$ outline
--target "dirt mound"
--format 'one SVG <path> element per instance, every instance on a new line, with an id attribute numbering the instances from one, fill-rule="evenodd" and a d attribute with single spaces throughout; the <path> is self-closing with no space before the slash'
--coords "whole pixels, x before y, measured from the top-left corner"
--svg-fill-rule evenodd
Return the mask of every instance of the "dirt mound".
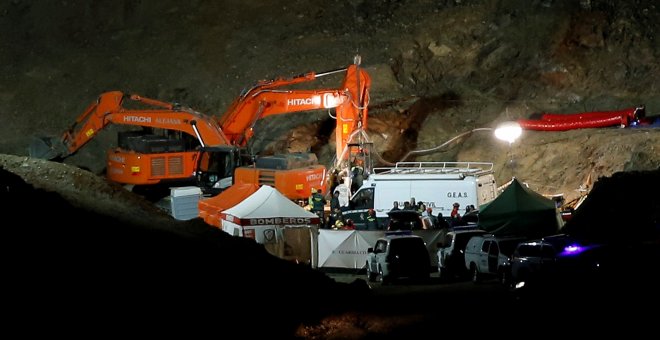
<path id="1" fill-rule="evenodd" d="M 575 213 L 573 218 L 565 225 L 563 231 L 584 240 L 592 242 L 609 242 L 623 244 L 639 242 L 660 242 L 660 198 L 658 194 L 660 187 L 660 169 L 652 171 L 619 172 L 610 177 L 599 179 L 587 198 Z"/>
<path id="2" fill-rule="evenodd" d="M 24 181 L 37 188 L 45 191 L 58 193 L 61 197 L 74 206 L 81 209 L 95 213 L 114 217 L 121 221 L 138 224 L 142 226 L 164 224 L 168 225 L 176 223 L 171 217 L 140 196 L 134 194 L 117 184 L 109 182 L 103 178 L 85 170 L 70 165 L 33 158 L 0 154 L 0 167 L 21 177 Z"/>
<path id="3" fill-rule="evenodd" d="M 160 331 L 194 326 L 219 332 L 240 332 L 247 334 L 290 337 L 301 322 L 309 322 L 342 308 L 349 301 L 367 292 L 355 286 L 337 283 L 323 274 L 307 267 L 273 257 L 252 240 L 233 237 L 198 220 L 186 222 L 170 221 L 120 188 L 100 182 L 96 175 L 62 164 L 5 156 L 0 166 L 0 207 L 12 218 L 3 222 L 3 253 L 7 254 L 4 271 L 7 278 L 4 286 L 6 307 L 14 311 L 10 319 L 20 328 L 27 321 L 54 325 L 69 332 L 86 329 L 147 330 L 157 324 Z M 310 310 L 309 297 L 315 295 L 317 304 Z M 259 319 L 260 328 L 252 328 L 255 318 Z M 76 319 L 76 326 L 69 327 L 71 319 Z"/>

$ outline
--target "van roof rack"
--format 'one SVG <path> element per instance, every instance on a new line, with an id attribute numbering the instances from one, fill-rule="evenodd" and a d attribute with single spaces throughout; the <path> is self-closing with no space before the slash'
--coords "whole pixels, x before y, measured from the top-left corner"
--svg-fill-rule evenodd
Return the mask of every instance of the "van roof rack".
<path id="1" fill-rule="evenodd" d="M 453 174 L 474 175 L 488 173 L 492 173 L 494 167 L 493 163 L 485 162 L 397 162 L 394 167 L 388 167 L 374 168 L 374 173 L 381 174 Z"/>

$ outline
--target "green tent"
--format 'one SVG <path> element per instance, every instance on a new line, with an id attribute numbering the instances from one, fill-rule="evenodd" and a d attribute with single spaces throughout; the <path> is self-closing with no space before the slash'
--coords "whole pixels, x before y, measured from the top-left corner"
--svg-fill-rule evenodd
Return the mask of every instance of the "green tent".
<path id="1" fill-rule="evenodd" d="M 497 235 L 518 235 L 533 238 L 555 234 L 558 230 L 558 217 L 554 201 L 543 196 L 520 184 L 518 180 L 514 178 L 509 186 L 495 199 L 487 204 L 480 206 L 479 213 L 479 224 L 482 229 Z"/>

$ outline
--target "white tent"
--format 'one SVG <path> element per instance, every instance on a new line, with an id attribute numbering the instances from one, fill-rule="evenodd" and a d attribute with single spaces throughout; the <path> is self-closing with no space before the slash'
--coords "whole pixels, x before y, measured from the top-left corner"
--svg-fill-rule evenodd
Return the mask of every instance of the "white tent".
<path id="1" fill-rule="evenodd" d="M 386 235 L 386 231 L 328 230 L 320 230 L 318 238 L 318 267 L 337 268 L 361 269 L 365 267 L 366 262 L 368 255 L 367 250 L 375 245 L 377 239 Z M 437 249 L 436 245 L 441 234 L 441 230 L 415 230 L 412 233 L 423 238 L 427 246 L 431 262 L 432 267 L 437 267 Z"/>
<path id="2" fill-rule="evenodd" d="M 270 252 L 279 257 L 300 261 L 296 254 L 303 253 L 307 254 L 305 261 L 309 260 L 314 268 L 317 264 L 316 245 L 318 227 L 320 220 L 317 215 L 304 209 L 284 196 L 274 188 L 265 185 L 240 203 L 226 210 L 221 213 L 221 224 L 222 230 L 232 235 L 252 238 L 257 242 L 265 245 Z M 310 236 L 309 249 L 295 249 L 293 239 L 289 242 L 284 238 L 287 233 L 292 239 L 293 235 L 291 228 L 300 228 L 295 238 L 300 239 L 300 232 Z M 284 229 L 289 229 L 288 234 Z"/>
<path id="3" fill-rule="evenodd" d="M 359 269 L 364 268 L 368 256 L 367 249 L 375 244 L 377 239 L 384 235 L 385 231 L 367 231 L 345 230 L 321 230 L 319 237 L 319 267 L 342 268 Z"/>

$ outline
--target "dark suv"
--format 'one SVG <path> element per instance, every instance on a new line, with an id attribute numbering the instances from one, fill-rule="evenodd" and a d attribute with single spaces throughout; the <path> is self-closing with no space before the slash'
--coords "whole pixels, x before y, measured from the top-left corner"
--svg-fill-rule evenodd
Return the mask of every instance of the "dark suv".
<path id="1" fill-rule="evenodd" d="M 384 237 L 377 240 L 374 248 L 368 248 L 368 254 L 366 266 L 368 280 L 372 282 L 379 278 L 382 283 L 388 283 L 395 279 L 404 277 L 423 280 L 429 278 L 431 269 L 430 260 L 426 244 L 421 237 L 414 235 L 410 232 L 388 232 Z"/>
<path id="2" fill-rule="evenodd" d="M 556 286 L 567 282 L 585 281 L 583 279 L 588 276 L 593 278 L 601 269 L 602 263 L 609 263 L 607 248 L 602 245 L 582 245 L 568 235 L 555 235 L 532 241 L 520 243 L 514 252 L 511 261 L 511 268 L 512 282 L 515 288 L 528 288 L 532 285 L 538 287 L 546 285 Z"/>

